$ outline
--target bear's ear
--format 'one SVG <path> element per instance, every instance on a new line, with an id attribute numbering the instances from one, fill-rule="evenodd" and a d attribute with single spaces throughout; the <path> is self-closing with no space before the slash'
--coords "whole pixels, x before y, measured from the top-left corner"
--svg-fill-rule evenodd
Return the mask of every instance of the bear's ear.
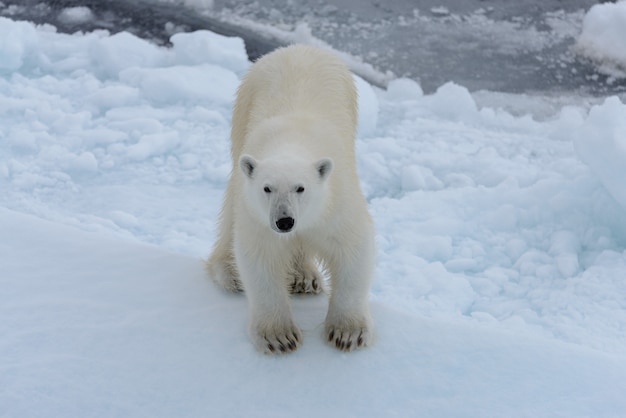
<path id="1" fill-rule="evenodd" d="M 315 163 L 315 168 L 319 176 L 320 180 L 324 181 L 325 180 L 327 179 L 333 168 L 333 161 L 329 158 L 324 158 Z"/>
<path id="2" fill-rule="evenodd" d="M 251 156 L 243 153 L 239 160 L 239 166 L 242 171 L 248 178 L 252 179 L 257 166 L 256 160 Z"/>

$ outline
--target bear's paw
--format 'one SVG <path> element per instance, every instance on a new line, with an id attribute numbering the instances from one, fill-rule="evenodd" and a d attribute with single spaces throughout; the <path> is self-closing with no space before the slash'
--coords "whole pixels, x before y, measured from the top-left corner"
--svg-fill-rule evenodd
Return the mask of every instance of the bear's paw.
<path id="1" fill-rule="evenodd" d="M 327 321 L 325 327 L 325 333 L 327 342 L 338 349 L 344 351 L 350 351 L 370 345 L 373 341 L 373 337 L 368 319 L 363 318 L 359 320 L 350 319 L 337 321 Z"/>
<path id="2" fill-rule="evenodd" d="M 284 325 L 258 326 L 253 331 L 254 344 L 258 350 L 267 354 L 279 354 L 288 353 L 296 350 L 300 345 L 302 341 L 302 335 L 300 329 L 293 323 L 289 323 Z"/>
<path id="3" fill-rule="evenodd" d="M 315 266 L 312 265 L 301 268 L 296 268 L 288 282 L 289 290 L 291 293 L 308 294 L 319 294 L 323 289 L 323 278 Z"/>

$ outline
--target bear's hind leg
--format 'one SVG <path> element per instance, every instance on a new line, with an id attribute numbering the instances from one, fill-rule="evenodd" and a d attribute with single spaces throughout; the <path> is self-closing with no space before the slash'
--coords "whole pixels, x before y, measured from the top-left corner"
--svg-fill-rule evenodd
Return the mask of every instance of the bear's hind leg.
<path id="1" fill-rule="evenodd" d="M 210 277 L 219 285 L 226 290 L 233 292 L 240 292 L 244 290 L 243 285 L 239 278 L 234 258 L 232 251 L 221 254 L 215 250 L 211 255 L 206 265 Z"/>
<path id="2" fill-rule="evenodd" d="M 243 286 L 241 281 L 240 281 L 233 252 L 233 223 L 232 184 L 233 180 L 232 175 L 225 193 L 219 220 L 219 235 L 211 254 L 207 261 L 206 266 L 209 276 L 219 285 L 228 291 L 237 292 L 243 291 Z"/>
<path id="3" fill-rule="evenodd" d="M 314 263 L 310 262 L 305 266 L 294 266 L 294 270 L 288 279 L 289 292 L 296 294 L 319 294 L 323 289 L 323 278 Z"/>
<path id="4" fill-rule="evenodd" d="M 323 289 L 323 277 L 318 268 L 315 262 L 315 257 L 307 256 L 307 255 L 300 244 L 299 248 L 295 255 L 287 280 L 288 288 L 291 293 L 310 294 L 319 294 Z"/>

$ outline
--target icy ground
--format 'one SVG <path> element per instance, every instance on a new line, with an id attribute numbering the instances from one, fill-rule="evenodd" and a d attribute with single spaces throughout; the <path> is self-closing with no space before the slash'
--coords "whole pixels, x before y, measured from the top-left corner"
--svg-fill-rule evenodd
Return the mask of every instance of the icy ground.
<path id="1" fill-rule="evenodd" d="M 345 355 L 323 344 L 320 334 L 327 297 L 294 298 L 294 310 L 305 335 L 304 346 L 292 355 L 275 358 L 255 353 L 245 334 L 246 298 L 222 293 L 206 280 L 201 261 L 213 244 L 215 220 L 229 168 L 228 136 L 231 101 L 240 77 L 248 66 L 242 40 L 221 38 L 207 31 L 173 35 L 173 49 L 160 48 L 126 33 L 57 34 L 53 28 L 0 18 L 0 349 L 0 416 L 395 416 L 621 417 L 626 409 L 626 104 L 612 96 L 598 104 L 550 108 L 552 102 L 525 96 L 507 97 L 530 111 L 543 105 L 542 117 L 515 116 L 496 108 L 480 107 L 464 87 L 449 82 L 427 96 L 415 82 L 399 78 L 384 92 L 359 81 L 361 116 L 357 146 L 359 172 L 377 229 L 378 265 L 371 294 L 378 338 L 374 347 Z"/>

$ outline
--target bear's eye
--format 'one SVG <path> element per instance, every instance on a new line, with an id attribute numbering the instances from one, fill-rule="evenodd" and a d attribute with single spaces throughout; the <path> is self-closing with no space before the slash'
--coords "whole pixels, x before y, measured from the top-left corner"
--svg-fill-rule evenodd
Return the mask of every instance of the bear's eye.
<path id="1" fill-rule="evenodd" d="M 266 186 L 265 186 L 263 190 L 264 190 L 264 192 L 269 194 L 270 192 L 271 194 L 271 190 L 270 187 Z"/>
<path id="2" fill-rule="evenodd" d="M 305 190 L 306 189 L 302 186 L 298 186 L 300 187 L 297 187 L 296 192 L 300 194 L 304 192 Z"/>

